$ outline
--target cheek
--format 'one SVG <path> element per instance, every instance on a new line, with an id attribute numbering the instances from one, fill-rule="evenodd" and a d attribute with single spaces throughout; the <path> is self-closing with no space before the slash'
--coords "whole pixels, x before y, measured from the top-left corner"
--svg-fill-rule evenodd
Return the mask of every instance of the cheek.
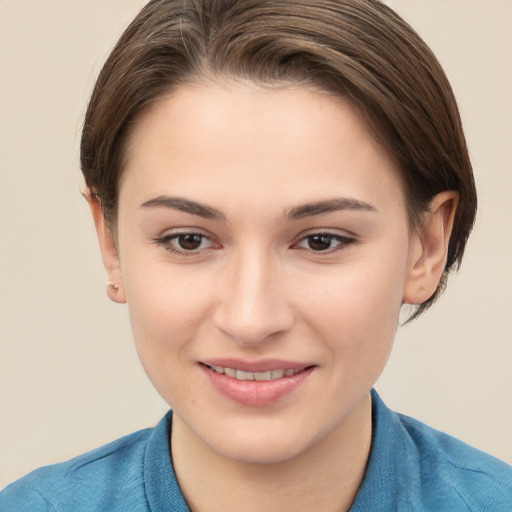
<path id="1" fill-rule="evenodd" d="M 309 286 L 302 279 L 301 286 L 295 290 L 294 295 L 301 298 L 303 304 L 302 309 L 315 311 L 319 319 L 323 317 L 330 323 L 335 323 L 339 320 L 344 321 L 351 318 L 355 321 L 361 322 L 365 321 L 370 325 L 379 326 L 382 320 L 386 318 L 395 318 L 400 307 L 404 280 L 401 273 L 388 271 L 382 272 L 377 268 L 361 265 L 360 268 L 342 269 L 337 273 L 333 272 L 321 279 L 314 277 Z"/>
<path id="2" fill-rule="evenodd" d="M 310 277 L 309 286 L 303 278 L 300 286 L 294 290 L 294 295 L 301 303 L 299 308 L 307 318 L 307 322 L 329 345 L 333 357 L 345 356 L 349 353 L 355 358 L 361 359 L 364 367 L 365 362 L 386 360 L 392 345 L 396 330 L 401 305 L 406 262 L 402 251 L 379 259 L 362 259 L 345 267 L 331 270 L 323 276 Z"/>
<path id="3" fill-rule="evenodd" d="M 132 324 L 135 331 L 143 337 L 154 338 L 158 340 L 170 340 L 174 338 L 181 338 L 188 330 L 191 323 L 197 322 L 197 317 L 205 307 L 204 300 L 205 296 L 203 283 L 197 277 L 198 272 L 194 270 L 193 266 L 178 266 L 170 264 L 165 254 L 155 254 L 155 248 L 139 244 L 142 248 L 138 247 L 124 252 L 129 256 L 122 261 L 122 272 Z"/>
<path id="4" fill-rule="evenodd" d="M 190 348 L 201 330 L 209 311 L 208 298 L 203 286 L 186 271 L 173 269 L 170 265 L 155 262 L 136 267 L 130 261 L 124 268 L 123 276 L 128 300 L 131 325 L 137 351 L 143 367 L 156 388 L 162 391 L 163 380 L 172 367 L 179 372 L 178 361 L 187 361 Z"/>

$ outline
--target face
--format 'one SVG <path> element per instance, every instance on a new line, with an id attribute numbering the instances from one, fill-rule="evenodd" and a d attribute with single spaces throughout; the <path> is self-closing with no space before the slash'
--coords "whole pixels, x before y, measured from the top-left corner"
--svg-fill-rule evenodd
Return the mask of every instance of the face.
<path id="1" fill-rule="evenodd" d="M 264 462 L 290 459 L 341 432 L 363 402 L 381 372 L 391 350 L 399 312 L 419 242 L 410 233 L 401 185 L 391 162 L 370 135 L 357 114 L 344 100 L 299 87 L 274 89 L 236 83 L 223 85 L 197 85 L 179 89 L 145 113 L 131 134 L 127 163 L 120 185 L 117 238 L 123 292 L 128 303 L 135 342 L 142 364 L 157 390 L 174 410 L 175 419 L 214 452 L 239 460 Z"/>

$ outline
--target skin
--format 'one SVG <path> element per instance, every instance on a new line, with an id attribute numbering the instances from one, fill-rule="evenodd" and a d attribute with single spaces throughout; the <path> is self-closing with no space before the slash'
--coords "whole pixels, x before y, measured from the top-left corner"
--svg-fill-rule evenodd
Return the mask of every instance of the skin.
<path id="1" fill-rule="evenodd" d="M 179 483 L 192 510 L 348 510 L 362 481 L 371 441 L 371 391 L 390 354 L 402 303 L 423 303 L 435 290 L 444 267 L 457 196 L 448 190 L 434 197 L 420 233 L 410 231 L 401 183 L 391 160 L 377 144 L 354 110 L 345 100 L 301 87 L 262 88 L 250 83 L 227 82 L 223 85 L 204 83 L 178 89 L 144 113 L 131 134 L 126 166 L 120 185 L 116 245 L 95 200 L 90 199 L 108 279 L 119 287 L 109 287 L 109 296 L 116 302 L 128 302 L 136 347 L 143 366 L 156 389 L 174 410 L 172 440 L 173 460 Z M 313 368 L 299 387 L 270 405 L 250 407 L 232 401 L 212 387 L 200 362 L 221 356 L 249 362 L 273 359 L 300 362 Z M 163 196 L 196 202 L 215 210 L 216 216 L 208 218 L 164 202 Z M 343 209 L 292 216 L 302 205 L 341 199 Z M 177 233 L 200 233 L 198 248 L 185 253 Z M 323 233 L 325 250 L 318 250 L 318 233 Z"/>

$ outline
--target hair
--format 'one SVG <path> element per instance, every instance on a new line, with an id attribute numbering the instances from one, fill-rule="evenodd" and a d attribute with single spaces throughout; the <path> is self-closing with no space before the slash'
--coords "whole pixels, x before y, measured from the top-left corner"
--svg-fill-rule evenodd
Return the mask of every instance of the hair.
<path id="1" fill-rule="evenodd" d="M 114 233 L 116 227 L 118 187 L 123 169 L 130 129 L 144 110 L 179 87 L 209 79 L 219 80 L 232 79 L 250 80 L 263 85 L 304 84 L 347 99 L 362 115 L 373 135 L 394 161 L 402 182 L 411 226 L 417 228 L 433 197 L 442 190 L 456 191 L 459 198 L 443 276 L 435 294 L 417 308 L 411 319 L 416 317 L 432 304 L 443 289 L 449 270 L 459 267 L 475 217 L 477 200 L 471 165 L 456 102 L 450 84 L 433 53 L 412 28 L 392 10 L 378 0 L 151 0 L 124 32 L 100 72 L 86 112 L 81 143 L 81 166 L 88 189 L 99 201 L 107 224 Z"/>

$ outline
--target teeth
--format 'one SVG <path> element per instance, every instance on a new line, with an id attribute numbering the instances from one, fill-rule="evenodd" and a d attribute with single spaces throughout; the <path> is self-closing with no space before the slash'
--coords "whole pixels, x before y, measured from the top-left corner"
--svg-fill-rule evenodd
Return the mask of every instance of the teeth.
<path id="1" fill-rule="evenodd" d="M 295 375 L 301 371 L 300 369 L 278 369 L 270 371 L 258 372 L 248 372 L 220 366 L 210 366 L 210 369 L 220 374 L 225 374 L 226 376 L 245 381 L 267 381 L 280 379 L 284 377 L 290 377 Z"/>
<path id="2" fill-rule="evenodd" d="M 254 375 L 256 381 L 267 381 L 272 379 L 272 371 L 267 371 L 265 372 L 255 372 Z"/>
<path id="3" fill-rule="evenodd" d="M 236 370 L 236 374 L 235 378 L 239 380 L 254 380 L 254 373 L 242 371 L 243 370 Z"/>
<path id="4" fill-rule="evenodd" d="M 224 368 L 224 374 L 225 374 L 230 377 L 236 377 L 236 370 L 229 368 Z M 220 373 L 222 372 L 217 372 Z M 215 371 L 217 371 L 216 369 Z"/>
<path id="5" fill-rule="evenodd" d="M 272 373 L 272 379 L 279 379 L 284 377 L 284 371 L 283 369 L 279 369 L 277 370 L 273 370 Z"/>

